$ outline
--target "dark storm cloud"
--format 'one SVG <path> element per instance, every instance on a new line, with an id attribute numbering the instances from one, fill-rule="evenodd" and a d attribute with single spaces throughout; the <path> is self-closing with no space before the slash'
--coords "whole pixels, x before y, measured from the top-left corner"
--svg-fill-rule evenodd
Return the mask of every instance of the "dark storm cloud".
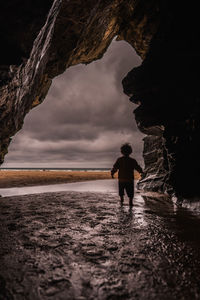
<path id="1" fill-rule="evenodd" d="M 139 64 L 140 60 L 131 47 L 125 42 L 113 42 L 102 59 L 86 66 L 80 65 L 70 68 L 63 74 L 55 79 L 47 97 L 43 104 L 34 109 L 26 118 L 24 127 L 16 136 L 13 140 L 6 158 L 5 166 L 18 164 L 29 165 L 34 164 L 41 165 L 50 164 L 50 166 L 82 166 L 109 166 L 119 153 L 119 148 L 121 143 L 129 141 L 134 147 L 134 153 L 137 159 L 141 160 L 142 143 L 142 134 L 137 130 L 132 111 L 134 108 L 133 104 L 129 102 L 128 97 L 123 94 L 122 89 L 121 81 L 128 71 Z"/>

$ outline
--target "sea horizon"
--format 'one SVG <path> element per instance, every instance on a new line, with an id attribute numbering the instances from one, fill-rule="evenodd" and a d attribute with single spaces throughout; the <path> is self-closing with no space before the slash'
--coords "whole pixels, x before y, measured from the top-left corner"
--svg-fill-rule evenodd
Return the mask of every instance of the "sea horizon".
<path id="1" fill-rule="evenodd" d="M 90 167 L 88 168 L 79 167 L 71 168 L 73 167 L 66 168 L 68 167 L 0 167 L 0 171 L 3 170 L 9 171 L 10 170 L 28 170 L 26 171 L 31 170 L 52 171 L 57 171 L 55 170 L 64 171 L 108 171 L 111 169 L 109 168 Z"/>

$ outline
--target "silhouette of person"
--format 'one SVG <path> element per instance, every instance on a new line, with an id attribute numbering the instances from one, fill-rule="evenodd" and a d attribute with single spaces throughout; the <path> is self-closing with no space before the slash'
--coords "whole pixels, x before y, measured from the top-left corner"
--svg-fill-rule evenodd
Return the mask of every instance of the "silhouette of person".
<path id="1" fill-rule="evenodd" d="M 126 143 L 121 146 L 121 152 L 123 156 L 118 158 L 114 164 L 112 169 L 111 170 L 111 174 L 112 178 L 114 178 L 114 174 L 118 171 L 118 179 L 119 195 L 121 200 L 121 204 L 123 204 L 124 200 L 124 191 L 126 191 L 127 195 L 129 198 L 129 205 L 131 206 L 133 205 L 134 189 L 134 170 L 137 170 L 140 174 L 144 173 L 142 169 L 135 159 L 131 157 L 129 157 L 132 152 L 132 147 L 127 143 Z"/>

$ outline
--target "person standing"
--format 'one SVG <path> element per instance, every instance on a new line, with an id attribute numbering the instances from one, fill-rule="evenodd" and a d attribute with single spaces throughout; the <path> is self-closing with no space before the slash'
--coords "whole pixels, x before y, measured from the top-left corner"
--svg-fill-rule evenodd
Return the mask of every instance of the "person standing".
<path id="1" fill-rule="evenodd" d="M 134 170 L 137 170 L 141 175 L 143 172 L 143 170 L 134 158 L 130 157 L 130 155 L 132 152 L 132 147 L 127 143 L 126 143 L 121 146 L 121 150 L 122 156 L 118 158 L 114 164 L 112 169 L 111 170 L 111 174 L 112 178 L 114 178 L 114 174 L 118 171 L 118 180 L 119 194 L 121 202 L 122 205 L 124 201 L 124 193 L 126 190 L 126 193 L 129 198 L 129 205 L 131 206 L 133 205 L 134 189 Z"/>

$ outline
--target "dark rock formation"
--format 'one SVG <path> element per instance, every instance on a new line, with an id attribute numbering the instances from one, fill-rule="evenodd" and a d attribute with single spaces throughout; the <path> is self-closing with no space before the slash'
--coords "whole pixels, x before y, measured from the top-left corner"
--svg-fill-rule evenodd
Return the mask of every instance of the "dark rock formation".
<path id="1" fill-rule="evenodd" d="M 148 145 L 145 146 L 145 152 L 151 153 L 151 155 L 145 154 L 147 174 L 149 178 L 149 182 L 147 186 L 151 188 L 153 183 L 154 190 L 161 188 L 159 180 L 150 183 L 153 173 L 156 178 L 161 175 L 168 179 L 163 185 L 161 190 L 166 191 L 175 191 L 177 196 L 191 197 L 196 195 L 200 195 L 198 185 L 200 181 L 200 167 L 199 158 L 200 148 L 199 144 L 200 122 L 200 107 L 199 76 L 200 58 L 199 45 L 200 28 L 198 23 L 197 10 L 197 4 L 191 6 L 186 3 L 182 4 L 171 1 L 161 1 L 160 11 L 161 19 L 158 29 L 151 42 L 151 46 L 142 64 L 142 66 L 130 72 L 124 80 L 124 89 L 127 94 L 131 95 L 131 101 L 142 104 L 135 111 L 136 118 L 139 128 L 144 132 L 151 135 L 158 136 L 157 128 L 162 127 L 162 133 L 158 144 L 158 137 L 155 144 L 149 142 L 149 137 L 147 140 Z M 160 158 L 160 154 L 157 158 L 155 166 L 160 166 L 155 168 L 152 163 L 152 153 L 163 152 L 163 164 L 159 164 Z M 141 187 L 146 185 L 141 183 Z"/>
<path id="2" fill-rule="evenodd" d="M 190 5 L 169 0 L 126 0 L 104 0 L 100 1 L 86 0 L 54 0 L 43 1 L 7 0 L 2 5 L 0 15 L 1 33 L 0 78 L 0 162 L 2 162 L 11 138 L 22 126 L 24 118 L 31 108 L 41 103 L 45 97 L 51 84 L 52 78 L 65 71 L 67 67 L 80 63 L 89 63 L 94 60 L 101 58 L 114 37 L 125 40 L 131 44 L 143 59 L 142 65 L 129 73 L 123 82 L 124 90 L 139 107 L 135 110 L 135 114 L 139 129 L 149 136 L 145 138 L 144 155 L 146 167 L 145 176 L 139 186 L 153 190 L 174 193 L 178 196 L 189 197 L 200 194 L 198 187 L 200 168 L 198 156 L 200 152 L 198 143 L 200 127 L 200 98 L 198 84 L 198 78 L 200 59 L 198 38 L 200 29 L 199 25 L 197 3 Z"/>

